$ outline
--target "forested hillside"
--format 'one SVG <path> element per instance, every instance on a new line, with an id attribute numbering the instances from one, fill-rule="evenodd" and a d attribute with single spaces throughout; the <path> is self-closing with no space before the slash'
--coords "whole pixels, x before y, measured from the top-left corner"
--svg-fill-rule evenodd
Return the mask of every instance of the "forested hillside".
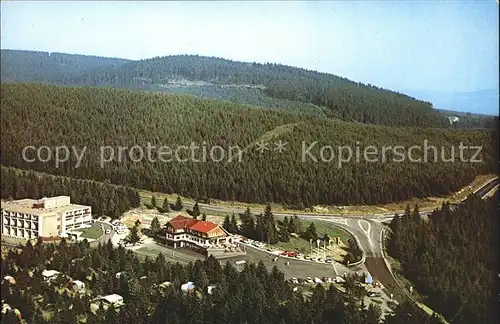
<path id="1" fill-rule="evenodd" d="M 491 198 L 486 202 L 472 195 L 464 204 L 453 210 L 447 205 L 429 215 L 428 221 L 422 219 L 417 210 L 412 213 L 408 209 L 403 217 L 395 217 L 390 226 L 392 233 L 388 245 L 389 253 L 401 261 L 404 275 L 414 283 L 416 289 L 425 297 L 425 303 L 454 323 L 497 323 L 498 318 L 499 260 L 499 237 L 498 196 Z"/>
<path id="2" fill-rule="evenodd" d="M 57 83 L 64 78 L 90 70 L 105 67 L 117 66 L 129 61 L 122 59 L 60 53 L 55 52 L 53 53 L 16 50 L 1 50 L 1 82 L 34 82 Z"/>
<path id="3" fill-rule="evenodd" d="M 179 87 L 191 89 L 185 91 L 194 95 L 210 93 L 210 98 L 229 100 L 238 103 L 263 106 L 269 108 L 282 108 L 289 103 L 292 110 L 301 105 L 304 111 L 312 110 L 315 115 L 319 108 L 326 117 L 338 117 L 344 120 L 373 124 L 430 127 L 449 127 L 441 113 L 433 109 L 430 103 L 418 100 L 399 93 L 359 83 L 337 76 L 283 65 L 237 62 L 219 58 L 187 55 L 160 57 L 144 60 L 127 62 L 115 59 L 89 58 L 85 69 L 68 69 L 66 65 L 60 63 L 64 56 L 52 58 L 55 54 L 2 50 L 2 80 L 23 82 L 30 81 L 62 85 L 83 86 L 102 86 L 154 91 L 177 91 Z M 241 87 L 252 89 L 251 95 L 241 91 Z M 81 56 L 73 58 L 78 63 L 84 62 Z M 85 65 L 75 64 L 79 67 Z"/>
<path id="4" fill-rule="evenodd" d="M 3 165 L 84 179 L 89 179 L 156 191 L 174 193 L 194 197 L 204 197 L 251 202 L 282 202 L 288 204 L 309 206 L 317 204 L 371 204 L 397 201 L 409 198 L 448 194 L 471 182 L 477 174 L 492 172 L 496 166 L 496 135 L 486 130 L 465 131 L 377 126 L 315 118 L 311 116 L 263 109 L 254 109 L 225 102 L 199 99 L 188 96 L 156 94 L 99 88 L 74 88 L 21 84 L 8 84 L 1 87 L 1 161 Z M 434 162 L 433 151 L 428 152 L 428 163 L 394 162 L 395 154 L 388 153 L 385 162 L 380 154 L 382 147 L 424 145 L 424 140 L 438 148 L 445 147 L 445 157 L 450 158 L 450 146 L 455 146 L 455 162 Z M 200 157 L 201 148 L 193 160 L 183 149 L 182 159 L 188 157 L 187 162 L 161 161 L 153 151 L 152 160 L 138 158 L 137 151 L 130 156 L 125 149 L 118 160 L 118 146 L 132 147 L 139 144 L 145 155 L 148 142 L 153 146 L 168 146 L 174 150 L 179 146 L 194 144 L 207 147 L 206 162 L 196 162 Z M 85 153 L 77 168 L 75 155 L 67 162 L 55 167 L 54 160 L 42 162 L 37 159 L 32 163 L 22 160 L 22 150 L 27 146 L 44 146 L 54 147 L 64 145 L 75 148 L 79 153 L 86 147 Z M 328 149 L 321 160 L 319 147 L 324 146 L 351 146 L 354 153 L 372 145 L 378 147 L 378 163 L 353 156 L 350 162 L 341 164 L 336 150 L 332 156 Z M 480 157 L 484 163 L 459 162 L 458 155 L 460 141 L 466 146 L 484 146 Z M 280 140 L 287 143 L 282 154 L 272 149 L 261 153 L 254 148 L 262 140 L 267 140 L 273 149 L 275 141 Z M 210 149 L 218 144 L 225 155 L 221 162 L 216 161 L 222 154 L 209 155 Z M 106 148 L 105 162 L 101 157 L 100 146 L 110 146 L 114 153 L 114 160 Z M 232 147 L 239 147 L 244 153 L 230 157 Z M 318 142 L 309 152 L 316 162 L 303 152 L 314 142 Z M 413 158 L 422 158 L 424 152 L 414 151 Z M 470 160 L 473 150 L 463 156 Z M 34 150 L 27 156 L 34 159 Z"/>
<path id="5" fill-rule="evenodd" d="M 348 289 L 346 295 L 332 286 L 327 289 L 320 285 L 314 288 L 309 298 L 304 298 L 301 292 L 292 292 L 292 285 L 284 280 L 284 274 L 275 267 L 269 272 L 262 262 L 257 265 L 248 263 L 239 271 L 228 262 L 223 267 L 213 257 L 184 266 L 167 262 L 161 253 L 156 259 L 139 259 L 133 252 L 122 247 L 114 248 L 111 242 L 92 250 L 86 241 L 68 245 L 64 240 L 59 244 L 28 244 L 19 251 L 11 251 L 1 259 L 1 272 L 2 278 L 9 274 L 17 282 L 13 285 L 4 279 L 1 284 L 2 302 L 19 311 L 27 323 L 45 324 L 89 323 L 158 324 L 191 323 L 221 324 L 252 323 L 256 324 L 313 323 L 319 324 L 326 323 L 377 324 L 382 310 L 376 305 L 365 309 L 358 289 Z M 397 307 L 393 315 L 386 315 L 385 324 L 439 324 L 440 320 L 428 316 L 419 309 L 408 303 Z M 124 304 L 117 312 L 112 308 L 90 312 L 93 299 L 113 293 L 119 294 L 124 300 Z M 42 279 L 42 269 L 54 269 L 64 274 L 49 284 Z M 85 285 L 85 293 L 75 294 L 70 285 L 70 279 L 82 281 Z M 14 324 L 19 322 L 14 312 L 2 312 L 2 323 Z M 188 281 L 195 282 L 195 292 L 186 294 L 181 292 L 180 285 Z M 355 287 L 353 278 L 347 278 L 346 287 Z M 207 285 L 216 285 L 211 294 L 207 292 Z M 167 287 L 160 285 L 167 281 L 171 284 Z M 115 277 L 116 272 L 122 272 L 120 278 Z"/>
<path id="6" fill-rule="evenodd" d="M 138 192 L 134 188 L 112 185 L 108 183 L 99 183 L 94 181 L 75 179 L 30 171 L 22 170 L 1 166 L 1 199 L 15 199 L 15 200 L 28 198 L 33 199 L 62 195 L 70 196 L 72 203 L 87 205 L 92 206 L 92 214 L 97 215 L 106 215 L 116 218 L 131 208 L 139 207 L 140 203 L 140 197 Z"/>

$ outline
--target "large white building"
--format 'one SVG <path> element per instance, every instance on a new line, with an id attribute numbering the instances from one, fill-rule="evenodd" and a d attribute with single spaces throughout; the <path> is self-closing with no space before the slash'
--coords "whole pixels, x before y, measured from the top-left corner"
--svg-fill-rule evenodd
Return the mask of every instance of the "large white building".
<path id="1" fill-rule="evenodd" d="M 29 199 L 25 199 L 13 201 L 1 201 L 1 234 L 7 236 L 28 239 L 40 237 L 47 239 L 68 235 L 72 230 L 91 226 L 91 207 L 82 205 L 72 204 L 69 196 L 56 196 L 58 197 L 44 198 L 39 200 Z"/>

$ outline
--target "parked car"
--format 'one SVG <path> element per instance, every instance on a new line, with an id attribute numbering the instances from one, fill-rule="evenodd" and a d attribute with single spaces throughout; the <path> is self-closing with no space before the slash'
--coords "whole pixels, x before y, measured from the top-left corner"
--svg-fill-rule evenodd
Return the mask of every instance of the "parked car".
<path id="1" fill-rule="evenodd" d="M 111 232 L 111 230 L 107 229 L 105 232 L 105 234 L 110 234 Z"/>
<path id="2" fill-rule="evenodd" d="M 320 256 L 317 260 L 319 262 L 323 262 L 323 260 Z"/>
<path id="3" fill-rule="evenodd" d="M 297 255 L 297 253 L 295 252 L 289 252 L 288 255 L 290 257 L 296 257 Z"/>
<path id="4" fill-rule="evenodd" d="M 324 261 L 327 263 L 333 263 L 333 259 L 332 258 L 328 258 Z"/>
<path id="5" fill-rule="evenodd" d="M 295 284 L 298 284 L 299 282 L 297 278 L 291 278 L 291 282 Z"/>
<path id="6" fill-rule="evenodd" d="M 315 257 L 311 257 L 311 259 L 310 260 L 315 262 L 315 261 L 319 260 Z"/>
<path id="7" fill-rule="evenodd" d="M 289 252 L 290 251 L 284 251 L 282 252 L 281 253 L 282 256 L 287 256 Z"/>
<path id="8" fill-rule="evenodd" d="M 315 283 L 314 282 L 312 278 L 311 277 L 307 277 L 305 281 L 307 282 L 305 283 L 311 284 Z"/>
<path id="9" fill-rule="evenodd" d="M 381 294 L 377 292 L 368 292 L 367 295 L 369 297 L 381 297 Z"/>

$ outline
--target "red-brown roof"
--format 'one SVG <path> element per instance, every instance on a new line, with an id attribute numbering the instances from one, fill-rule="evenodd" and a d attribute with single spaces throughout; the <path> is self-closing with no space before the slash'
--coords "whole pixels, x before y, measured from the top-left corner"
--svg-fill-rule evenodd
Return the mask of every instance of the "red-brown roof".
<path id="1" fill-rule="evenodd" d="M 203 221 L 180 215 L 178 215 L 166 224 L 172 227 L 176 230 L 182 229 L 186 229 L 188 228 L 195 231 L 203 233 L 207 233 L 214 229 L 218 227 L 218 225 L 212 222 Z"/>
<path id="2" fill-rule="evenodd" d="M 218 227 L 218 225 L 214 223 L 205 221 L 199 221 L 188 228 L 190 228 L 192 230 L 203 233 L 207 233 L 214 229 Z"/>
<path id="3" fill-rule="evenodd" d="M 172 227 L 176 230 L 189 228 L 193 225 L 198 222 L 198 220 L 180 215 L 178 215 L 166 224 Z"/>

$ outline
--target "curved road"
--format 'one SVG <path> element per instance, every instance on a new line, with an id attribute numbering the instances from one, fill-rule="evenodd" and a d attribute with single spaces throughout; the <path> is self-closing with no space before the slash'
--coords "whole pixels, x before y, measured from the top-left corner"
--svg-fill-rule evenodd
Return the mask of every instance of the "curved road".
<path id="1" fill-rule="evenodd" d="M 408 298 L 403 290 L 398 287 L 386 263 L 383 242 L 384 229 L 392 219 L 395 213 L 388 213 L 369 215 L 353 215 L 329 214 L 301 214 L 279 213 L 273 213 L 275 217 L 279 218 L 287 216 L 290 217 L 296 215 L 300 218 L 314 219 L 331 222 L 352 234 L 356 239 L 365 256 L 365 265 L 369 273 L 379 281 L 385 288 L 387 295 L 393 294 L 395 300 L 402 302 Z M 209 211 L 223 212 L 228 213 L 243 213 L 243 210 L 205 204 L 199 204 L 199 207 Z M 491 190 L 499 184 L 499 178 L 494 178 L 473 193 L 482 198 Z M 432 211 L 420 211 L 421 216 L 427 216 Z M 260 214 L 262 211 L 253 211 L 253 214 Z M 185 203 L 190 207 L 194 203 Z M 313 265 L 315 263 L 310 263 L 309 266 Z"/>

